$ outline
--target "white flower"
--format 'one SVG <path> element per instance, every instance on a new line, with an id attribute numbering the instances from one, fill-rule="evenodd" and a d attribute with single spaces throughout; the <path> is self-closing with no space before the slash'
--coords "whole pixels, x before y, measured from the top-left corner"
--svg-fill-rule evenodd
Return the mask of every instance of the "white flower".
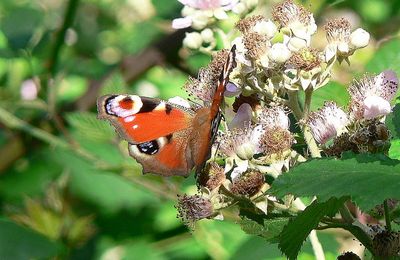
<path id="1" fill-rule="evenodd" d="M 339 135 L 345 131 L 347 126 L 350 122 L 345 112 L 341 109 L 333 102 L 326 102 L 322 108 L 316 112 L 311 113 L 307 119 L 306 123 L 310 128 L 313 136 L 317 142 L 321 144 L 325 144 L 328 140 Z"/>
<path id="2" fill-rule="evenodd" d="M 214 41 L 214 34 L 212 30 L 208 28 L 205 29 L 200 33 L 202 38 L 204 42 L 208 43 Z"/>
<path id="3" fill-rule="evenodd" d="M 282 28 L 281 30 L 283 33 L 291 38 L 297 38 L 305 41 L 307 47 L 310 43 L 311 36 L 315 33 L 317 29 L 313 15 L 308 11 L 301 6 L 296 5 L 292 0 L 287 0 L 277 5 L 273 8 L 272 15 L 274 19 L 279 22 Z"/>
<path id="4" fill-rule="evenodd" d="M 289 49 L 287 48 L 285 44 L 281 43 L 275 43 L 268 52 L 268 57 L 272 60 L 278 63 L 283 63 L 287 61 L 290 57 L 291 53 Z"/>
<path id="5" fill-rule="evenodd" d="M 217 137 L 217 142 L 219 146 L 220 151 L 227 156 L 232 157 L 236 155 L 240 158 L 244 160 L 251 159 L 253 155 L 261 152 L 261 147 L 260 149 L 259 142 L 260 138 L 264 131 L 262 125 L 251 125 L 249 122 L 245 127 L 239 128 L 235 128 L 231 130 L 227 130 L 227 132 L 223 133 Z"/>
<path id="6" fill-rule="evenodd" d="M 396 94 L 398 87 L 398 79 L 394 71 L 387 70 L 374 77 L 366 75 L 362 79 L 353 82 L 353 83 L 348 89 L 351 97 L 350 110 L 352 117 L 356 119 L 370 119 L 389 114 L 391 110 L 390 102 Z"/>
<path id="7" fill-rule="evenodd" d="M 368 32 L 360 28 L 357 29 L 351 33 L 351 25 L 349 21 L 343 18 L 330 20 L 324 27 L 327 35 L 328 44 L 325 50 L 326 61 L 330 61 L 334 57 L 337 55 L 341 56 L 346 57 L 350 56 L 356 49 L 362 48 L 368 45 L 370 36 Z"/>
<path id="8" fill-rule="evenodd" d="M 238 4 L 239 0 L 177 0 L 185 6 L 182 12 L 183 18 L 178 18 L 173 20 L 172 25 L 173 28 L 178 29 L 185 28 L 191 26 L 197 29 L 203 29 L 208 23 L 210 18 L 214 17 L 219 20 L 228 18 L 226 11 L 230 11 Z"/>
<path id="9" fill-rule="evenodd" d="M 262 125 L 267 129 L 271 129 L 277 127 L 288 130 L 289 128 L 290 123 L 289 119 L 288 114 L 284 109 L 284 108 L 280 106 L 275 106 L 277 107 L 266 108 L 262 109 L 258 117 L 258 123 Z"/>
<path id="10" fill-rule="evenodd" d="M 275 35 L 277 31 L 277 27 L 276 26 L 272 21 L 268 20 L 263 20 L 256 23 L 253 29 L 256 33 L 267 36 L 268 39 L 272 39 Z"/>

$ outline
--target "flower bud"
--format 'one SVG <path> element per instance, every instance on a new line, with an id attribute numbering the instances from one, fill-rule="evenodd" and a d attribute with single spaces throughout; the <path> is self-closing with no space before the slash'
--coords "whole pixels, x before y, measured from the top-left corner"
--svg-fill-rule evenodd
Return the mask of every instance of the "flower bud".
<path id="1" fill-rule="evenodd" d="M 196 32 L 192 32 L 190 33 L 186 33 L 186 35 L 183 41 L 183 45 L 189 48 L 193 49 L 197 49 L 201 47 L 203 40 L 200 34 L 201 33 Z"/>
<path id="2" fill-rule="evenodd" d="M 213 41 L 214 39 L 214 34 L 212 30 L 208 28 L 205 29 L 200 33 L 202 38 L 204 42 L 209 43 Z"/>
<path id="3" fill-rule="evenodd" d="M 290 57 L 291 53 L 289 49 L 282 43 L 275 43 L 271 48 L 269 51 L 268 55 L 270 59 L 278 63 L 283 63 L 287 61 Z"/>
<path id="4" fill-rule="evenodd" d="M 361 28 L 359 28 L 357 29 L 351 33 L 350 38 L 350 44 L 356 48 L 362 48 L 368 45 L 370 38 L 370 34 L 366 31 Z"/>

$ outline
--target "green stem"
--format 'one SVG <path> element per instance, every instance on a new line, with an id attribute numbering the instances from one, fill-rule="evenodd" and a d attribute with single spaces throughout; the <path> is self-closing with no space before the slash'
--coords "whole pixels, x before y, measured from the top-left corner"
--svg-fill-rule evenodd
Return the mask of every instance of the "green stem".
<path id="1" fill-rule="evenodd" d="M 390 232 L 392 230 L 391 228 L 391 224 L 390 213 L 387 201 L 388 200 L 384 200 L 384 204 L 383 202 L 384 207 L 384 211 L 386 227 L 386 230 Z"/>
<path id="2" fill-rule="evenodd" d="M 71 26 L 74 19 L 79 2 L 79 0 L 70 0 L 68 3 L 67 9 L 64 18 L 62 26 L 60 30 L 57 34 L 57 37 L 53 46 L 50 56 L 49 61 L 47 65 L 49 70 L 50 76 L 50 78 L 54 76 L 56 71 L 61 49 L 65 40 L 66 33 L 69 27 Z"/>
<path id="3" fill-rule="evenodd" d="M 298 91 L 288 91 L 289 101 L 289 107 L 292 111 L 297 121 L 300 122 L 305 119 L 308 115 L 310 111 L 312 93 L 312 89 L 306 90 L 305 103 L 303 112 L 300 107 L 299 102 Z M 302 128 L 305 141 L 308 147 L 313 158 L 320 158 L 321 156 L 319 148 L 313 136 L 309 127 L 305 123 Z"/>
<path id="4" fill-rule="evenodd" d="M 29 134 L 34 137 L 47 143 L 51 145 L 60 147 L 70 149 L 74 151 L 83 157 L 89 160 L 94 161 L 98 161 L 93 155 L 79 147 L 74 146 L 70 144 L 64 140 L 49 133 L 41 129 L 35 127 L 20 119 L 16 117 L 12 114 L 4 109 L 5 108 L 0 107 L 0 122 L 5 125 L 11 129 L 15 129 L 20 130 Z"/>
<path id="5" fill-rule="evenodd" d="M 298 95 L 298 91 L 288 91 L 289 102 L 288 105 L 292 112 L 298 122 L 303 118 L 303 112 L 301 108 L 300 108 Z"/>
<path id="6" fill-rule="evenodd" d="M 305 140 L 309 148 L 312 157 L 315 158 L 320 158 L 321 156 L 319 148 L 311 132 L 311 130 L 308 125 L 304 125 L 303 132 Z M 305 92 L 305 102 L 304 109 L 303 114 L 304 112 L 303 119 L 307 118 L 310 112 L 311 102 L 313 90 L 312 88 L 308 88 Z"/>
<path id="7" fill-rule="evenodd" d="M 340 213 L 343 219 L 346 223 L 351 224 L 354 222 L 354 219 L 346 205 L 344 204 L 339 210 Z"/>

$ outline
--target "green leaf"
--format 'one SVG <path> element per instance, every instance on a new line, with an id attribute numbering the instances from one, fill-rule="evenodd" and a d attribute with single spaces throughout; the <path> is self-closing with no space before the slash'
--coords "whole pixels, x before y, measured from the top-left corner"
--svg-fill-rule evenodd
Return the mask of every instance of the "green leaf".
<path id="1" fill-rule="evenodd" d="M 97 119 L 97 115 L 93 113 L 87 112 L 76 112 L 67 114 L 66 119 L 67 121 L 81 136 L 94 141 L 102 142 L 111 140 L 112 138 L 116 136 L 115 131 L 108 122 L 101 120 Z"/>
<path id="2" fill-rule="evenodd" d="M 112 94 L 123 94 L 127 93 L 127 85 L 124 79 L 123 78 L 121 73 L 117 72 L 115 73 L 114 73 L 105 81 L 104 86 L 104 88 L 103 86 L 100 93 L 101 95 Z"/>
<path id="3" fill-rule="evenodd" d="M 20 226 L 8 220 L 4 219 L 0 219 L 0 259 L 11 259 L 15 260 L 36 259 L 48 259 L 57 255 L 61 248 L 55 243 L 49 240 L 45 237 L 29 229 Z"/>
<path id="4" fill-rule="evenodd" d="M 400 72 L 400 53 L 398 50 L 398 46 L 400 46 L 400 39 L 394 39 L 389 41 L 382 45 L 381 49 L 378 49 L 372 59 L 367 63 L 366 67 L 367 71 L 375 73 L 379 73 L 385 70 L 390 69 L 395 71 L 399 76 Z"/>
<path id="5" fill-rule="evenodd" d="M 8 41 L 10 48 L 15 51 L 21 49 L 27 48 L 36 29 L 39 25 L 44 15 L 37 10 L 30 8 L 24 8 L 20 7 L 10 11 L 9 11 L 7 16 L 2 19 L 1 28 Z"/>
<path id="6" fill-rule="evenodd" d="M 272 243 L 278 242 L 278 237 L 281 232 L 283 228 L 288 222 L 289 218 L 281 217 L 270 219 L 264 219 L 264 226 L 255 221 L 246 217 L 245 217 L 238 222 L 244 232 L 248 234 L 260 236 L 264 238 L 268 241 Z"/>
<path id="7" fill-rule="evenodd" d="M 74 154 L 60 149 L 53 156 L 54 160 L 61 164 L 72 173 L 69 182 L 69 189 L 73 195 L 77 196 L 83 200 L 99 207 L 102 212 L 106 214 L 110 214 L 115 213 L 123 209 L 134 210 L 138 210 L 143 207 L 152 203 L 157 203 L 158 199 L 147 190 L 116 174 L 96 169 L 93 165 L 85 161 Z"/>
<path id="8" fill-rule="evenodd" d="M 317 227 L 322 217 L 327 216 L 333 216 L 339 209 L 343 204 L 346 199 L 344 198 L 339 199 L 335 198 L 332 198 L 327 201 L 322 203 L 315 201 L 310 205 L 302 212 L 298 214 L 298 216 L 293 219 L 284 227 L 280 236 L 279 247 L 286 256 L 290 259 L 296 259 L 299 252 L 303 243 L 309 234 L 313 229 Z"/>
<path id="9" fill-rule="evenodd" d="M 393 112 L 389 114 L 386 118 L 386 124 L 390 131 L 393 138 L 400 139 L 400 104 L 396 104 L 395 108 L 394 106 Z"/>
<path id="10" fill-rule="evenodd" d="M 400 160 L 400 139 L 396 139 L 391 142 L 391 146 L 389 150 L 389 156 L 390 158 Z"/>
<path id="11" fill-rule="evenodd" d="M 346 154 L 342 160 L 332 158 L 314 159 L 299 165 L 276 179 L 273 183 L 269 193 L 282 198 L 285 194 L 292 194 L 298 197 L 309 197 L 316 196 L 320 202 L 325 201 L 332 197 L 352 196 L 351 198 L 364 212 L 381 203 L 388 198 L 400 198 L 400 189 L 397 187 L 400 182 L 400 166 L 399 161 L 391 159 L 383 155 L 375 154 L 376 155 L 362 154 L 358 155 Z"/>
<path id="12" fill-rule="evenodd" d="M 337 82 L 330 81 L 328 84 L 321 88 L 320 88 L 313 93 L 311 106 L 311 110 L 315 111 L 316 110 L 322 107 L 326 101 L 334 101 L 337 105 L 342 107 L 346 106 L 350 98 L 345 86 L 344 86 Z"/>

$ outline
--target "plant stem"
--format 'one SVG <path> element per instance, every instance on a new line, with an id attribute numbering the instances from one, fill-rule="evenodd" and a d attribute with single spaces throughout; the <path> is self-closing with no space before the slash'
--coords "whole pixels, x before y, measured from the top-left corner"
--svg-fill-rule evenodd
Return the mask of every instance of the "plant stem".
<path id="1" fill-rule="evenodd" d="M 87 159 L 93 161 L 97 161 L 94 155 L 79 147 L 75 147 L 64 140 L 49 133 L 41 129 L 37 128 L 18 118 L 9 112 L 4 109 L 5 108 L 0 107 L 0 122 L 5 125 L 11 129 L 15 129 L 20 130 L 29 134 L 36 138 L 45 142 L 51 145 L 60 147 L 70 149 L 74 151 L 78 154 Z"/>
<path id="2" fill-rule="evenodd" d="M 293 113 L 297 121 L 300 122 L 307 117 L 310 111 L 311 99 L 312 93 L 312 89 L 310 90 L 306 90 L 305 94 L 306 94 L 305 102 L 304 111 L 302 111 L 299 104 L 298 91 L 288 91 L 289 101 L 289 106 Z M 315 140 L 312 135 L 310 128 L 306 125 L 304 123 L 302 128 L 305 141 L 307 144 L 310 151 L 312 157 L 315 158 L 320 158 L 321 156 L 319 148 Z"/>
<path id="3" fill-rule="evenodd" d="M 351 224 L 354 222 L 354 219 L 346 205 L 344 204 L 339 210 L 340 213 L 343 219 L 346 223 Z"/>
<path id="4" fill-rule="evenodd" d="M 69 27 L 71 26 L 74 19 L 79 2 L 79 0 L 69 0 L 65 14 L 62 26 L 60 30 L 57 34 L 57 37 L 53 46 L 47 66 L 48 66 L 50 77 L 54 77 L 57 67 L 60 51 L 65 40 L 66 33 Z"/>
<path id="5" fill-rule="evenodd" d="M 391 224 L 390 213 L 388 205 L 387 200 L 384 200 L 384 204 L 383 202 L 384 207 L 384 211 L 386 227 L 386 230 L 390 232 L 391 230 Z"/>
<path id="6" fill-rule="evenodd" d="M 312 230 L 309 235 L 309 237 L 313 250 L 315 257 L 318 260 L 325 260 L 324 252 L 321 244 L 318 239 L 317 235 L 316 230 Z"/>

